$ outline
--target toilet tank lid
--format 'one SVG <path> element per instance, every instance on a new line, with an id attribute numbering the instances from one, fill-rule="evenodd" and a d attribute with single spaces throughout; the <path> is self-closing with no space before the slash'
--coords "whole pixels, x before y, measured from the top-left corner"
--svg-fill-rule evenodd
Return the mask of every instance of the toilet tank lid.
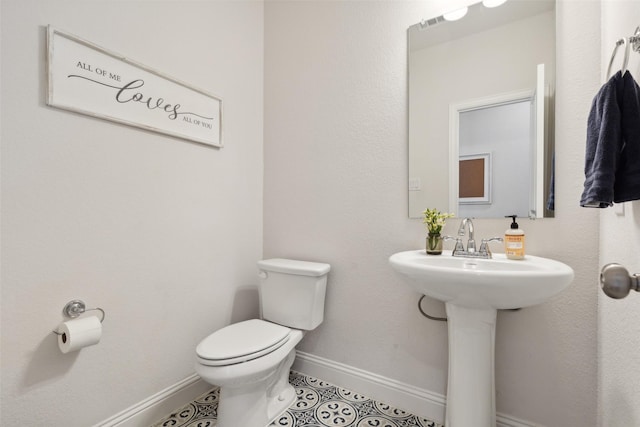
<path id="1" fill-rule="evenodd" d="M 266 271 L 309 276 L 321 276 L 327 274 L 330 270 L 330 265 L 325 263 L 312 262 L 286 259 L 274 258 L 275 259 L 262 260 L 258 261 L 258 265 L 261 270 Z"/>

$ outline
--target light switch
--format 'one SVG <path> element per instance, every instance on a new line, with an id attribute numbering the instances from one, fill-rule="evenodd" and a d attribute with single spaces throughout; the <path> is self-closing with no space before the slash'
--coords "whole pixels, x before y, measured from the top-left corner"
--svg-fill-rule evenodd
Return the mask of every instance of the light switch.
<path id="1" fill-rule="evenodd" d="M 409 179 L 409 191 L 420 191 L 421 189 L 421 182 L 420 178 L 415 177 Z"/>

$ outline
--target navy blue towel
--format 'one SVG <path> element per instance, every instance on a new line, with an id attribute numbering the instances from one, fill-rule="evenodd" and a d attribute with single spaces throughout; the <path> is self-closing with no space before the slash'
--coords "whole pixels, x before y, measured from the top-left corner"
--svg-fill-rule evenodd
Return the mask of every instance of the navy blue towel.
<path id="1" fill-rule="evenodd" d="M 555 210 L 555 152 L 552 157 L 551 173 L 548 198 L 547 199 L 547 208 L 550 212 Z"/>
<path id="2" fill-rule="evenodd" d="M 601 88 L 594 98 L 588 119 L 585 164 L 585 176 L 584 191 L 579 204 L 584 207 L 609 207 L 615 202 L 619 202 L 640 199 L 640 89 L 629 72 L 623 74 L 619 71 Z"/>
<path id="3" fill-rule="evenodd" d="M 640 200 L 640 88 L 629 72 L 623 76 L 624 84 L 624 89 L 621 107 L 621 124 L 623 145 L 621 149 L 619 165 L 616 172 L 614 190 L 614 203 L 620 203 L 635 200 Z"/>

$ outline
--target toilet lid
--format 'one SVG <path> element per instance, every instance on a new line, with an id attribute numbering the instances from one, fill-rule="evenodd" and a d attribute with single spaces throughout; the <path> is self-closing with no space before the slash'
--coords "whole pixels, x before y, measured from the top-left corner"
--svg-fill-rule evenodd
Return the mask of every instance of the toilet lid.
<path id="1" fill-rule="evenodd" d="M 275 350 L 283 345 L 288 340 L 290 329 L 283 326 L 257 319 L 252 319 L 227 326 L 213 333 L 203 340 L 196 348 L 197 355 L 205 364 L 213 366 L 220 365 L 228 365 L 254 359 Z"/>

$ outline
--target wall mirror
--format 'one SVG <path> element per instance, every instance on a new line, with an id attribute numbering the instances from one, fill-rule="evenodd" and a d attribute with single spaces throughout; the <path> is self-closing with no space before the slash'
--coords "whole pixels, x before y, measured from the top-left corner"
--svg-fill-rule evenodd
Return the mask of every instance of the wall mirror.
<path id="1" fill-rule="evenodd" d="M 555 0 L 510 0 L 498 7 L 489 8 L 480 3 L 469 6 L 467 14 L 459 20 L 449 22 L 440 16 L 424 20 L 408 28 L 409 147 L 409 218 L 420 218 L 425 208 L 436 208 L 460 217 L 495 218 L 516 214 L 520 217 L 540 218 L 553 216 L 553 178 L 555 63 Z"/>

